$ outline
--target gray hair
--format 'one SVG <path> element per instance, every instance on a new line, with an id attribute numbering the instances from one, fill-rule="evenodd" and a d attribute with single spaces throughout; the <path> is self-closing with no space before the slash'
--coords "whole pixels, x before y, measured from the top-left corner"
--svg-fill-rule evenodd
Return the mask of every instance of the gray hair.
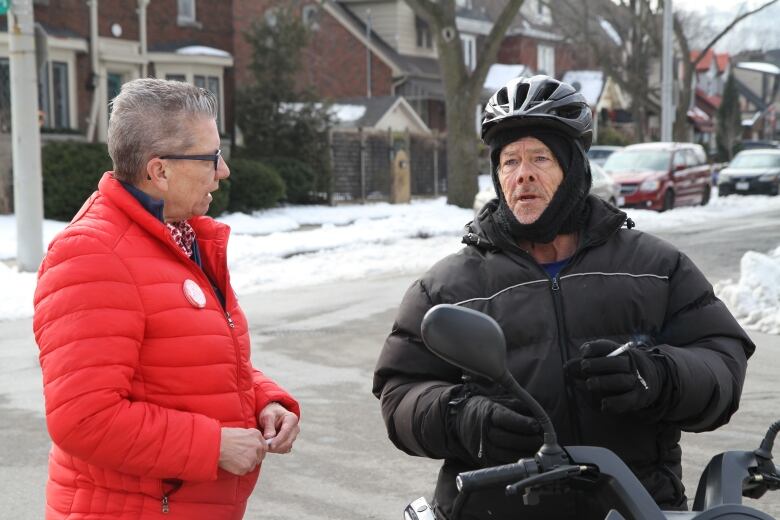
<path id="1" fill-rule="evenodd" d="M 202 118 L 217 119 L 217 98 L 210 92 L 183 82 L 149 78 L 133 80 L 122 85 L 121 91 L 110 104 L 112 109 L 108 129 L 108 152 L 113 162 L 115 178 L 134 184 L 141 179 L 147 162 L 153 157 L 168 154 L 179 154 L 196 144 L 187 129 L 194 119 Z"/>

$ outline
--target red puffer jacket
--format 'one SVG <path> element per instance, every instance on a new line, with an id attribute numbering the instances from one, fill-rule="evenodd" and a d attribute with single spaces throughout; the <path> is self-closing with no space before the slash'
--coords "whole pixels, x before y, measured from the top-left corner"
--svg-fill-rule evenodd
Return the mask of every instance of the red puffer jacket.
<path id="1" fill-rule="evenodd" d="M 256 428 L 258 411 L 274 400 L 299 415 L 298 403 L 282 388 L 251 366 L 248 326 L 230 284 L 225 252 L 230 228 L 204 216 L 191 219 L 201 252 L 203 271 L 176 246 L 165 227 L 108 173 L 100 180 L 99 187 L 68 226 L 51 244 L 40 269 L 35 298 L 34 332 L 40 349 L 48 429 L 53 440 L 47 488 L 46 519 L 164 519 L 213 520 L 241 518 L 260 471 L 240 477 L 218 469 L 221 426 Z M 184 285 L 196 283 L 206 297 L 203 308 L 185 294 Z M 223 310 L 204 271 L 214 280 L 227 301 Z"/>

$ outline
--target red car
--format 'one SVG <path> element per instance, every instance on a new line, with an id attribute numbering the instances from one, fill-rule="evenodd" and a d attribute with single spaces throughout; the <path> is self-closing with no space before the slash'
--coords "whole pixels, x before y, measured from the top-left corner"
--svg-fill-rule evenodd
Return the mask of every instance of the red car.
<path id="1" fill-rule="evenodd" d="M 711 166 L 707 163 L 705 151 L 700 145 L 689 143 L 658 142 L 631 145 L 610 155 L 603 167 L 621 186 L 621 195 L 625 198 L 624 206 L 661 211 L 665 211 L 683 205 L 708 204 L 711 191 Z"/>

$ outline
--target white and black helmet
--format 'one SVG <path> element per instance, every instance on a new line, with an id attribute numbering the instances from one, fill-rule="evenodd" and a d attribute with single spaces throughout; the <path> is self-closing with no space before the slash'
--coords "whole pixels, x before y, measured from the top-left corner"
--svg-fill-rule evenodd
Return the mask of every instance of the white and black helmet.
<path id="1" fill-rule="evenodd" d="M 544 75 L 538 75 L 528 78 L 522 77 L 511 80 L 491 97 L 486 106 L 481 128 L 481 135 L 484 142 L 490 146 L 492 138 L 504 130 L 535 127 L 556 129 L 580 141 L 585 151 L 589 150 L 592 139 L 592 116 L 590 108 L 583 95 L 570 85 Z"/>

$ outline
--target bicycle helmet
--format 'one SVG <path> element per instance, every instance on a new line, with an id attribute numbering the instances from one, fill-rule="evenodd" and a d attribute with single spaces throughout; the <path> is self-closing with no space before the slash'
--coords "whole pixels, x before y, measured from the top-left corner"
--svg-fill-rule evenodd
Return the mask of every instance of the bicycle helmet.
<path id="1" fill-rule="evenodd" d="M 491 97 L 486 106 L 481 128 L 481 138 L 489 146 L 496 135 L 508 129 L 531 128 L 548 128 L 560 131 L 580 142 L 585 152 L 589 149 L 592 141 L 592 116 L 590 108 L 583 95 L 570 85 L 544 75 L 537 75 L 529 78 L 521 77 L 511 80 Z"/>

